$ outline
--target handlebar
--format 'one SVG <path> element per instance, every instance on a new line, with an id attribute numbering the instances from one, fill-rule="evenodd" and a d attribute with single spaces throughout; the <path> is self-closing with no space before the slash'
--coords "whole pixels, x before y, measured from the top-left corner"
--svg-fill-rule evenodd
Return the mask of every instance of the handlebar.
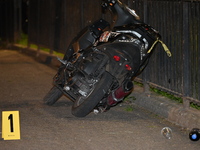
<path id="1" fill-rule="evenodd" d="M 140 18 L 136 13 L 135 11 L 130 8 L 129 7 L 118 0 L 102 0 L 102 11 L 105 12 L 108 10 L 110 10 L 110 11 L 113 16 L 112 18 L 116 19 L 115 21 L 114 19 L 114 24 L 111 26 L 115 27 L 118 26 L 122 26 L 130 24 L 137 24 L 141 23 Z"/>

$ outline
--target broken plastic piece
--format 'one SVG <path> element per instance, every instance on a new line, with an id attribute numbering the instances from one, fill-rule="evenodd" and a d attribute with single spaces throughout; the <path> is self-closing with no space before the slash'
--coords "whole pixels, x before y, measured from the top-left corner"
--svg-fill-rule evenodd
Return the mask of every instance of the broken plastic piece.
<path id="1" fill-rule="evenodd" d="M 168 127 L 164 127 L 161 131 L 161 136 L 162 134 L 165 138 L 170 139 L 172 138 L 172 130 Z"/>

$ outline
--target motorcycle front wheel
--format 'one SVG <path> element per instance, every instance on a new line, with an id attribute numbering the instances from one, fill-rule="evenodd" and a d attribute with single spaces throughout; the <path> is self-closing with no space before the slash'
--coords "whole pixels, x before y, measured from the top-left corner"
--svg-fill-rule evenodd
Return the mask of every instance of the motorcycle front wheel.
<path id="1" fill-rule="evenodd" d="M 53 86 L 51 89 L 46 95 L 43 99 L 44 103 L 48 105 L 52 105 L 63 95 L 62 91 L 58 88 L 59 87 Z"/>
<path id="2" fill-rule="evenodd" d="M 112 77 L 109 73 L 105 72 L 102 76 L 98 83 L 96 83 L 94 88 L 93 89 L 88 95 L 84 97 L 84 96 L 79 97 L 74 103 L 71 111 L 74 116 L 79 117 L 84 117 L 90 113 L 101 100 L 107 92 L 109 89 L 112 83 Z"/>

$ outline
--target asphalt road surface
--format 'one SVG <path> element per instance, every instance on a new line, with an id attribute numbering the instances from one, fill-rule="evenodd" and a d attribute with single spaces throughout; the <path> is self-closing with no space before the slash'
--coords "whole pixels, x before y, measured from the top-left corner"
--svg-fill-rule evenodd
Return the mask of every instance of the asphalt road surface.
<path id="1" fill-rule="evenodd" d="M 72 102 L 63 96 L 54 106 L 47 106 L 43 104 L 42 99 L 51 87 L 52 79 L 53 76 L 56 72 L 56 70 L 38 62 L 32 58 L 24 55 L 16 51 L 4 50 L 0 50 L 0 111 L 19 111 L 20 115 L 20 128 L 21 140 L 0 140 L 0 149 L 3 150 L 113 150 L 111 149 L 118 150 L 195 150 L 200 149 L 200 141 L 196 142 L 190 141 L 188 137 L 188 131 L 172 124 L 152 113 L 140 108 L 133 103 L 123 103 L 114 107 L 106 113 L 98 114 L 91 113 L 87 116 L 83 118 L 77 118 L 71 115 L 71 110 Z M 172 138 L 169 140 L 161 135 L 161 129 L 165 127 L 170 127 L 172 130 Z M 2 134 L 2 128 L 0 125 L 0 134 Z M 2 123 L 2 114 L 0 117 Z"/>

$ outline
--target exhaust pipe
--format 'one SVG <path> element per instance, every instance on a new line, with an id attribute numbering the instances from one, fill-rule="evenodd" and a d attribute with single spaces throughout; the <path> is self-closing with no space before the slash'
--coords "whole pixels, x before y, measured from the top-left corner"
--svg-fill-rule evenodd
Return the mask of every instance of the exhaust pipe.
<path id="1" fill-rule="evenodd" d="M 118 102 L 123 100 L 124 97 L 131 93 L 132 89 L 133 89 L 133 85 L 132 81 L 127 80 L 127 81 L 124 82 L 124 84 L 110 94 L 107 99 L 108 105 L 113 106 L 118 103 Z"/>

